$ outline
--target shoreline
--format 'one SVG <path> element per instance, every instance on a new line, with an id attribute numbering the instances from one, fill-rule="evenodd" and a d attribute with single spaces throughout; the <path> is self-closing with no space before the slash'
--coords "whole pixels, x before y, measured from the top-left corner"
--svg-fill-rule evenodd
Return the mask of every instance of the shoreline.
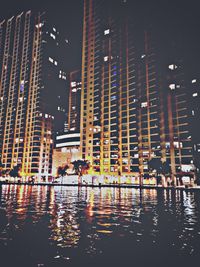
<path id="1" fill-rule="evenodd" d="M 58 183 L 48 183 L 44 182 L 40 183 L 36 183 L 20 182 L 21 183 L 15 182 L 5 182 L 1 181 L 0 183 L 0 187 L 2 185 L 20 185 L 39 186 L 57 186 L 76 187 L 83 187 L 102 188 L 125 188 L 144 189 L 149 189 L 168 190 L 174 190 L 191 191 L 195 191 L 200 190 L 200 186 L 191 187 L 179 186 L 173 187 L 175 186 L 170 186 L 166 187 L 153 185 L 145 185 L 139 186 L 141 185 L 127 184 L 103 184 L 99 185 L 95 184 L 72 184 L 62 183 L 64 184 Z"/>

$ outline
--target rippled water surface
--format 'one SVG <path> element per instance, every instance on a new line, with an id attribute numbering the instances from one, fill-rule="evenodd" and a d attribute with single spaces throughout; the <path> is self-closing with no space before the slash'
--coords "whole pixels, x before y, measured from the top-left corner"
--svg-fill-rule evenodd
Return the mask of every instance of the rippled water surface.
<path id="1" fill-rule="evenodd" d="M 200 192 L 171 191 L 148 189 L 143 190 L 126 188 L 112 188 L 58 187 L 11 185 L 3 185 L 0 191 L 0 267 L 19 267 L 23 266 L 30 267 L 91 266 L 185 266 L 200 266 Z"/>

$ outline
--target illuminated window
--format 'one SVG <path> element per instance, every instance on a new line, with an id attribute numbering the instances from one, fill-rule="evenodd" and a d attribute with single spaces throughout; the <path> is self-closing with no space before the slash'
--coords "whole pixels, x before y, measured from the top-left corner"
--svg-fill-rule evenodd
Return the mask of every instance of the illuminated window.
<path id="1" fill-rule="evenodd" d="M 175 148 L 182 148 L 183 144 L 182 146 L 182 142 L 175 142 L 173 143 Z"/>
<path id="2" fill-rule="evenodd" d="M 194 79 L 193 78 L 192 83 L 196 83 L 197 81 L 198 80 Z"/>
<path id="3" fill-rule="evenodd" d="M 41 23 L 38 24 L 34 27 L 39 28 L 40 28 L 44 25 Z"/>
<path id="4" fill-rule="evenodd" d="M 104 62 L 107 62 L 108 60 L 108 56 L 105 56 L 104 58 Z"/>
<path id="5" fill-rule="evenodd" d="M 50 37 L 52 37 L 55 41 L 56 37 L 54 34 L 50 33 Z"/>
<path id="6" fill-rule="evenodd" d="M 71 86 L 73 87 L 76 86 L 76 82 L 72 81 L 74 82 L 71 82 Z"/>
<path id="7" fill-rule="evenodd" d="M 170 84 L 169 87 L 171 90 L 175 90 L 176 87 L 175 84 Z"/>
<path id="8" fill-rule="evenodd" d="M 52 64 L 53 63 L 53 59 L 50 57 L 49 56 L 49 60 Z"/>
<path id="9" fill-rule="evenodd" d="M 56 65 L 58 65 L 57 61 L 54 61 L 54 65 L 58 66 Z"/>
<path id="10" fill-rule="evenodd" d="M 178 68 L 177 65 L 173 64 L 171 64 L 167 67 L 171 70 L 174 70 Z"/>
<path id="11" fill-rule="evenodd" d="M 147 107 L 147 102 L 142 102 L 141 105 L 142 108 Z"/>
<path id="12" fill-rule="evenodd" d="M 104 35 L 108 35 L 110 33 L 110 29 L 106 29 L 105 31 L 104 29 Z"/>
<path id="13" fill-rule="evenodd" d="M 198 96 L 198 93 L 192 93 L 194 94 L 191 96 L 196 97 Z"/>

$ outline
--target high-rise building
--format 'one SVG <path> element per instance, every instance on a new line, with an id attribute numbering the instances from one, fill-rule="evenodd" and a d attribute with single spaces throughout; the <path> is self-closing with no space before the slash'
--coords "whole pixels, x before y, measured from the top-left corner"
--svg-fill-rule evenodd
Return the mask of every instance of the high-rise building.
<path id="1" fill-rule="evenodd" d="M 69 73 L 68 78 L 69 81 L 68 86 L 69 89 L 67 101 L 67 109 L 65 122 L 64 127 L 64 133 L 60 133 L 56 135 L 55 141 L 55 145 L 53 151 L 53 160 L 52 173 L 55 177 L 57 174 L 58 167 L 68 165 L 73 161 L 81 158 L 80 147 L 80 119 L 81 97 L 81 74 L 80 70 L 76 70 Z"/>
<path id="2" fill-rule="evenodd" d="M 162 64 L 161 55 L 154 37 L 153 30 L 138 24 L 131 12 L 131 8 L 128 1 L 115 1 L 113 6 L 110 1 L 84 0 L 83 34 L 82 73 L 81 127 L 81 144 L 82 158 L 91 161 L 91 173 L 109 174 L 129 174 L 133 175 L 148 174 L 150 169 L 150 163 L 152 159 L 168 164 L 173 175 L 180 173 L 183 166 L 191 163 L 192 155 L 187 122 L 187 106 L 183 112 L 182 107 L 186 103 L 185 86 L 180 76 L 183 70 L 177 65 L 174 72 L 170 63 Z M 169 79 L 179 79 L 178 85 Z"/>
<path id="3" fill-rule="evenodd" d="M 60 52 L 58 51 L 60 46 L 59 39 L 59 34 L 55 27 L 50 26 L 45 13 L 34 14 L 29 10 L 0 23 L 0 157 L 5 169 L 11 169 L 16 165 L 20 165 L 22 175 L 30 175 L 47 176 L 51 175 L 52 161 L 51 157 L 53 142 L 53 132 L 59 129 L 57 118 L 61 118 L 60 113 L 65 113 L 64 107 L 65 101 L 64 102 L 66 75 L 62 72 L 59 58 Z M 62 78 L 62 85 L 58 83 Z M 62 53 L 60 57 L 64 57 Z"/>

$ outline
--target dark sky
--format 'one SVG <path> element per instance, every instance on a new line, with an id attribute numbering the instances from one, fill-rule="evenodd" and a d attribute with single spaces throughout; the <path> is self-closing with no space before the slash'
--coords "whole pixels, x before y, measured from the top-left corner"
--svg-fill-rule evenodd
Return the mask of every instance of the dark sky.
<path id="1" fill-rule="evenodd" d="M 185 57 L 186 63 L 191 71 L 200 69 L 200 1 L 192 0 L 163 0 L 147 0 L 149 1 L 142 0 L 138 1 L 132 0 L 122 0 L 125 1 L 130 2 L 133 10 L 133 15 L 138 17 L 142 21 L 148 19 L 154 23 L 161 34 L 161 40 L 163 35 L 166 38 L 171 35 L 175 36 Z M 81 42 L 83 6 L 83 0 L 25 0 L 1 0 L 0 19 L 8 18 L 22 11 L 31 9 L 44 11 L 48 11 L 52 18 L 52 20 L 59 28 L 70 42 L 66 52 L 67 54 L 68 61 L 66 65 L 68 69 L 74 69 L 80 67 L 81 55 Z M 115 8 L 115 0 L 107 0 L 113 2 L 113 8 Z"/>

